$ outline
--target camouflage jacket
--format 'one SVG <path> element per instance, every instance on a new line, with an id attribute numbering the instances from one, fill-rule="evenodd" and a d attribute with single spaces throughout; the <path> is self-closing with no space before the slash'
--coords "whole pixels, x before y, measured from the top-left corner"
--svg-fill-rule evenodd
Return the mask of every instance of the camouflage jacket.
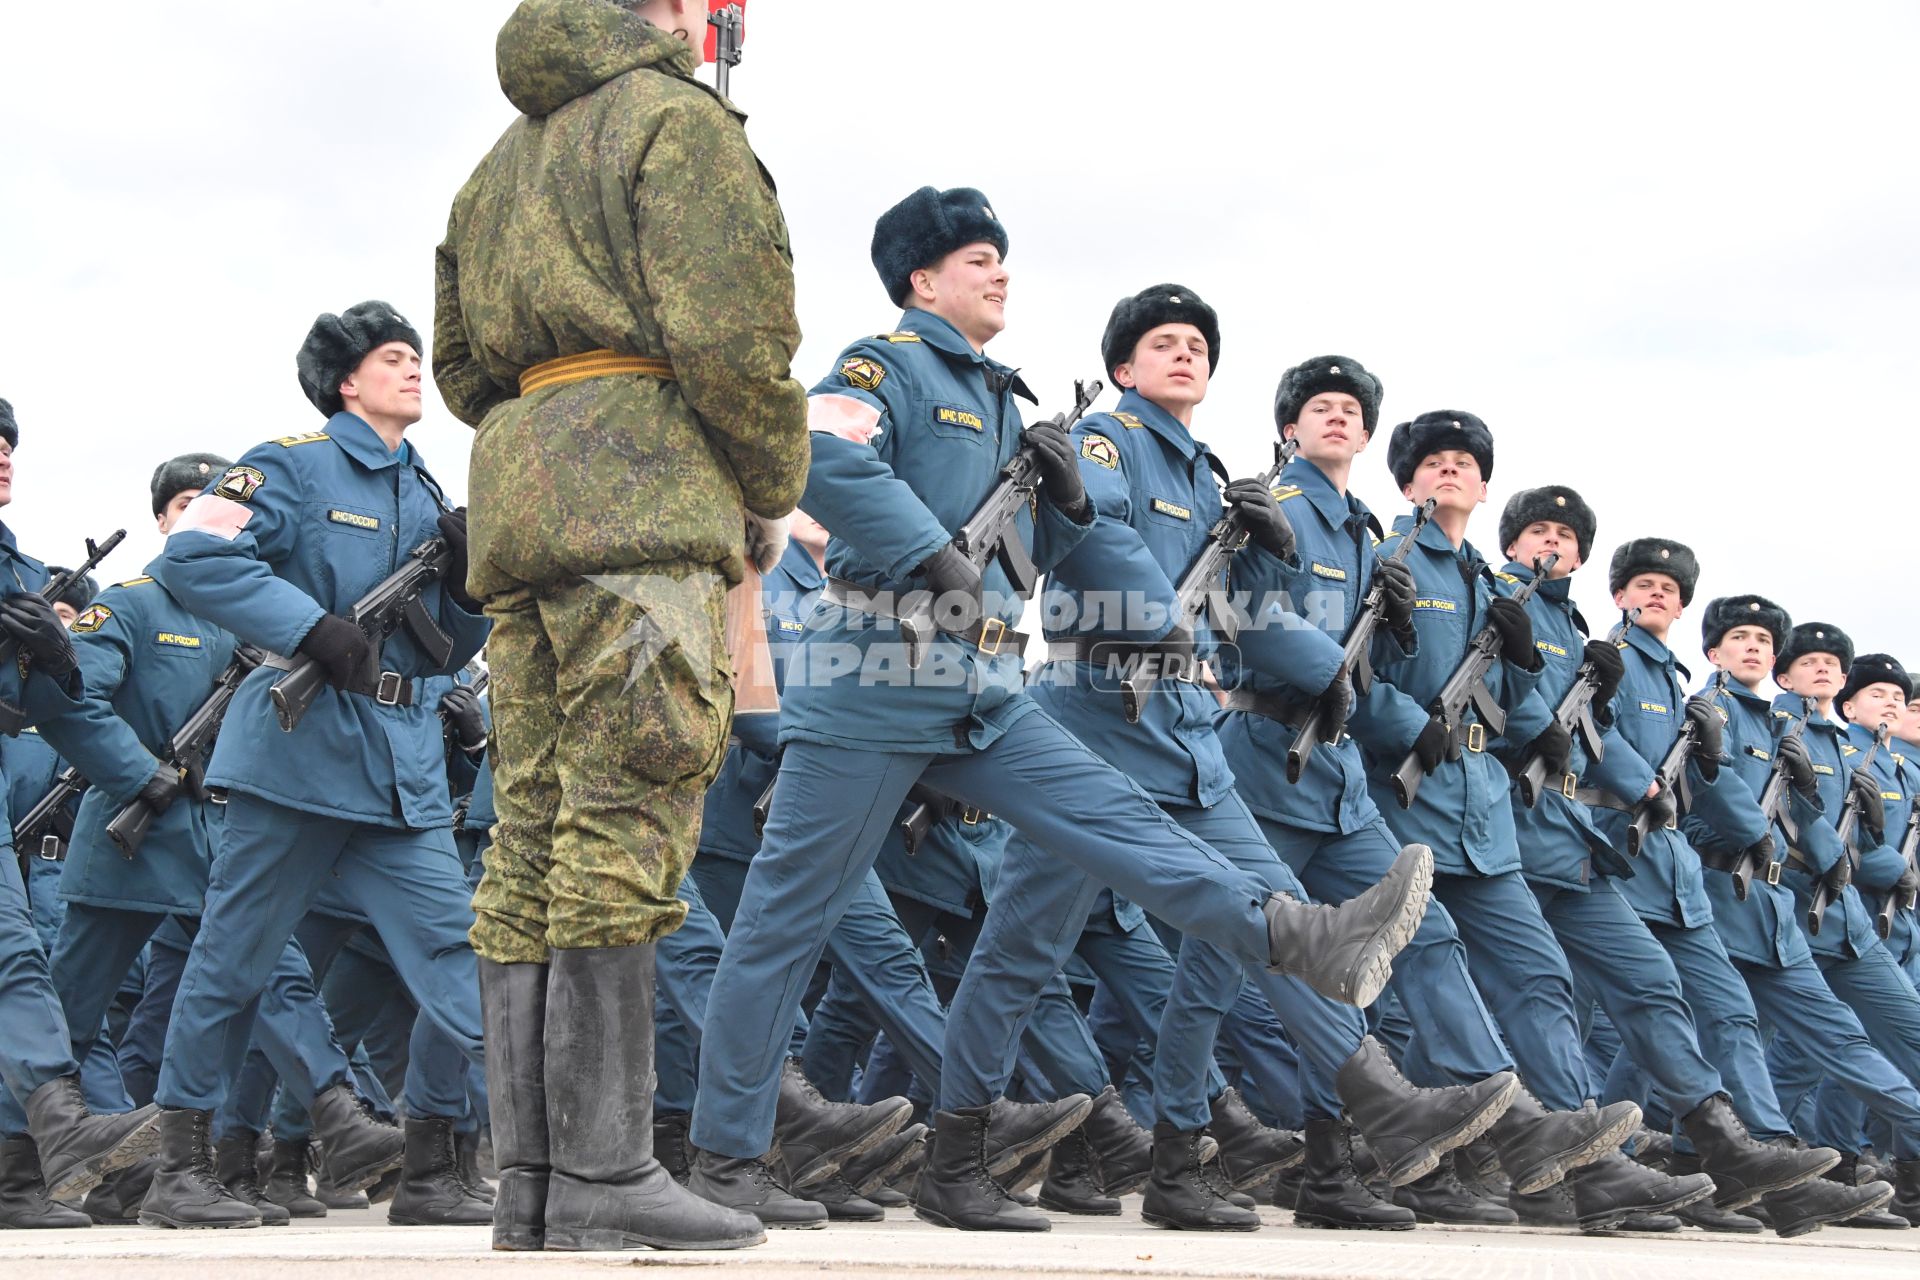
<path id="1" fill-rule="evenodd" d="M 498 35 L 497 60 L 501 88 L 524 114 L 509 127 L 457 196 L 436 264 L 434 377 L 451 411 L 478 430 L 473 461 L 473 567 L 469 585 L 478 596 L 598 570 L 667 560 L 719 565 L 737 579 L 742 547 L 742 507 L 767 517 L 792 509 L 805 483 L 808 451 L 804 392 L 788 369 L 799 340 L 787 230 L 769 177 L 748 146 L 739 112 L 693 77 L 693 53 L 684 44 L 607 0 L 523 0 Z M 542 361 L 602 348 L 671 362 L 673 380 L 623 374 L 518 395 L 519 374 Z"/>

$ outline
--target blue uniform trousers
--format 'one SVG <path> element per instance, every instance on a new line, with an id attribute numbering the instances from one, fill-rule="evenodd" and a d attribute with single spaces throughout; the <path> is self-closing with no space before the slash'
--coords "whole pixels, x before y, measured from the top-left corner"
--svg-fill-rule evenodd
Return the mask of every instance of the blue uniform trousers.
<path id="1" fill-rule="evenodd" d="M 116 1053 L 128 1092 L 138 1106 L 152 1102 L 157 1086 L 172 1009 L 192 941 L 171 918 L 150 940 L 143 963 L 143 988 Z"/>
<path id="2" fill-rule="evenodd" d="M 1584 893 L 1535 882 L 1531 886 L 1578 982 L 1582 1007 L 1590 1007 L 1589 996 L 1601 1002 L 1627 1053 L 1647 1074 L 1671 1113 L 1682 1117 L 1724 1089 L 1721 1075 L 1704 1055 L 1675 964 L 1608 877 L 1598 877 Z"/>
<path id="3" fill-rule="evenodd" d="M 657 994 L 655 1029 L 656 1112 L 691 1112 L 697 1090 L 698 1029 L 704 1028 L 712 978 L 726 942 L 722 926 L 703 896 L 699 878 L 689 873 L 681 883 L 677 895 L 688 907 L 682 926 L 656 942 L 655 982 Z M 696 865 L 714 859 L 696 857 Z"/>
<path id="4" fill-rule="evenodd" d="M 413 831 L 384 828 L 298 811 L 237 792 L 229 798 L 226 823 L 211 871 L 205 914 L 179 987 L 157 1098 L 167 1107 L 217 1107 L 245 1058 L 251 1031 L 251 1002 L 265 986 L 286 943 L 330 876 L 347 899 L 366 914 L 387 945 L 409 990 L 474 1063 L 481 1059 L 477 964 L 466 934 L 472 920 L 469 889 L 449 829 Z"/>
<path id="5" fill-rule="evenodd" d="M 0 1029 L 0 1084 L 0 1136 L 22 1135 L 28 1130 L 22 1104 L 35 1090 L 57 1078 L 79 1074 L 65 1017 L 53 985 L 46 956 L 34 924 L 19 866 L 10 848 L 0 850 Z"/>
<path id="6" fill-rule="evenodd" d="M 1853 1135 L 1850 1142 L 1857 1144 L 1863 1135 L 1868 1143 L 1881 1152 L 1891 1151 L 1894 1142 L 1892 1128 L 1881 1116 L 1869 1113 L 1860 1100 L 1828 1074 L 1822 1081 L 1816 1096 L 1814 1131 L 1822 1134 Z M 1900 971 L 1910 984 L 1914 983 L 1914 956 L 1902 961 L 1896 956 Z"/>
<path id="7" fill-rule="evenodd" d="M 768 1032 L 787 1025 L 831 931 L 862 886 L 910 788 L 924 774 L 927 784 L 973 807 L 996 814 L 1067 862 L 1178 923 L 1229 945 L 1244 963 L 1266 962 L 1267 928 L 1260 907 L 1266 888 L 1176 825 L 1141 791 L 1038 708 L 1025 711 L 990 746 L 960 757 L 859 751 L 794 740 L 786 746 L 763 846 L 752 864 L 712 997 L 730 1016 L 712 1029 L 702 1046 L 700 1098 L 694 1116 L 693 1141 L 701 1148 L 736 1157 L 758 1156 L 769 1149 L 781 1046 Z M 955 1018 L 949 1015 L 946 1072 L 954 1070 Z M 969 967 L 969 977 L 994 950 L 983 944 Z"/>
<path id="8" fill-rule="evenodd" d="M 484 1074 L 470 1063 L 458 1045 L 412 999 L 378 938 L 361 938 L 367 949 L 349 946 L 335 962 L 323 983 L 323 994 L 342 1044 L 366 1046 L 369 1060 L 390 1094 L 397 1084 L 408 1116 L 453 1119 L 457 1132 L 474 1132 L 478 1126 L 474 1098 L 484 1099 Z"/>
<path id="9" fill-rule="evenodd" d="M 1913 1085 L 1920 1085 L 1920 997 L 1885 947 L 1875 945 L 1853 960 L 1819 955 L 1814 960 L 1827 987 L 1852 1014 L 1877 1055 L 1904 1079 L 1909 1088 L 1895 1091 L 1896 1103 L 1892 1111 L 1862 1091 L 1850 1089 L 1861 1105 L 1885 1115 L 1892 1125 L 1889 1140 L 1896 1159 L 1920 1156 L 1920 1132 L 1897 1116 L 1898 1104 L 1914 1094 Z M 1862 1127 L 1860 1111 L 1851 1108 L 1822 1115 L 1813 1098 L 1814 1091 L 1829 1074 L 1842 1089 L 1848 1087 L 1831 1038 L 1817 1037 L 1783 1025 L 1769 1052 L 1782 1100 L 1789 1114 L 1809 1121 L 1810 1138 L 1849 1151 L 1858 1151 Z"/>

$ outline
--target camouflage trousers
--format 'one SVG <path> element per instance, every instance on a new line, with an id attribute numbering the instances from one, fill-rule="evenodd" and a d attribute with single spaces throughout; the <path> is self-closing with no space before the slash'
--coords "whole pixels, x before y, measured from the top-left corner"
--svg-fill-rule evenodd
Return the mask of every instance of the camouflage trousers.
<path id="1" fill-rule="evenodd" d="M 679 927 L 687 910 L 676 893 L 696 851 L 704 794 L 723 758 L 734 702 L 722 629 L 726 581 L 712 566 L 667 563 L 491 596 L 487 599 L 497 821 L 474 902 L 477 918 L 470 935 L 476 953 L 497 963 L 545 963 L 550 948 L 619 948 L 653 941 Z"/>

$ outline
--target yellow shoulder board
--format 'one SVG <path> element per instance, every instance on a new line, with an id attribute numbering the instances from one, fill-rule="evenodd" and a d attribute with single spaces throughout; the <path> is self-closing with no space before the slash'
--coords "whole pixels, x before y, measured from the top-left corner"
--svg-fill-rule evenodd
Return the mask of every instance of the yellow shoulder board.
<path id="1" fill-rule="evenodd" d="M 877 339 L 893 343 L 918 343 L 922 340 L 918 334 L 906 331 L 897 331 L 875 335 Z"/>
<path id="2" fill-rule="evenodd" d="M 1859 754 L 1859 749 L 1851 745 L 1847 745 L 1843 747 L 1843 755 L 1850 756 Z"/>
<path id="3" fill-rule="evenodd" d="M 330 435 L 325 430 L 288 436 L 276 439 L 272 442 L 284 448 L 288 448 L 330 439 Z"/>
<path id="4" fill-rule="evenodd" d="M 1512 584 L 1517 584 L 1520 580 L 1517 576 L 1495 570 L 1493 576 L 1497 579 Z"/>
<path id="5" fill-rule="evenodd" d="M 1144 425 L 1138 417 L 1128 412 L 1120 411 L 1113 411 L 1108 415 L 1128 430 L 1141 429 Z"/>
<path id="6" fill-rule="evenodd" d="M 1276 501 L 1284 501 L 1300 495 L 1303 491 L 1298 485 L 1281 485 L 1274 488 L 1271 492 Z"/>
<path id="7" fill-rule="evenodd" d="M 139 576 L 113 585 L 121 587 L 131 587 L 151 583 L 155 580 L 150 576 Z"/>

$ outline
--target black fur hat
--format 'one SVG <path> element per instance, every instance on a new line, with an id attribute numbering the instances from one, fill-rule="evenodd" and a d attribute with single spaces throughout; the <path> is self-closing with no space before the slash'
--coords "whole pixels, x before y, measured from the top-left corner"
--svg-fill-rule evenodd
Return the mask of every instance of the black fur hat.
<path id="1" fill-rule="evenodd" d="M 1813 653 L 1828 653 L 1838 658 L 1843 668 L 1852 668 L 1854 661 L 1854 646 L 1849 636 L 1837 626 L 1821 622 L 1800 623 L 1792 628 L 1786 644 L 1779 647 L 1774 667 L 1775 680 L 1783 676 L 1797 658 Z"/>
<path id="2" fill-rule="evenodd" d="M 1220 339 L 1216 312 L 1193 291 L 1177 284 L 1167 283 L 1153 286 L 1118 302 L 1113 309 L 1101 341 L 1103 366 L 1111 377 L 1116 365 L 1129 362 L 1141 337 L 1161 325 L 1176 323 L 1191 324 L 1199 330 L 1207 344 L 1210 370 L 1218 370 Z"/>
<path id="3" fill-rule="evenodd" d="M 228 460 L 209 453 L 189 453 L 167 460 L 155 468 L 150 485 L 153 514 L 158 517 L 176 495 L 191 489 L 204 489 L 232 465 Z"/>
<path id="4" fill-rule="evenodd" d="M 893 304 L 903 307 L 911 293 L 910 277 L 914 271 L 928 267 L 955 250 L 977 242 L 991 243 L 1004 258 L 1008 251 L 1008 236 L 985 194 L 974 188 L 954 188 L 943 192 L 928 186 L 922 187 L 882 214 L 876 222 L 870 249 L 872 261 Z"/>
<path id="5" fill-rule="evenodd" d="M 18 427 L 13 407 L 8 400 L 0 397 L 0 439 L 4 439 L 10 448 L 18 446 Z"/>
<path id="6" fill-rule="evenodd" d="M 1765 626 L 1771 634 L 1776 653 L 1785 646 L 1792 627 L 1791 617 L 1785 609 L 1765 597 L 1756 594 L 1715 598 L 1707 605 L 1703 622 L 1703 653 L 1719 646 L 1728 632 L 1736 627 L 1754 625 Z"/>
<path id="7" fill-rule="evenodd" d="M 324 314 L 316 319 L 297 355 L 297 372 L 301 388 L 313 404 L 329 417 L 344 408 L 339 385 L 354 372 L 368 353 L 391 341 L 405 341 L 424 357 L 425 347 L 414 326 L 384 301 L 368 301 L 355 305 L 339 315 Z"/>
<path id="8" fill-rule="evenodd" d="M 1913 682 L 1901 664 L 1888 653 L 1858 655 L 1850 666 L 1846 682 L 1834 702 L 1842 708 L 1862 690 L 1872 684 L 1889 683 L 1896 685 L 1902 690 L 1903 701 L 1911 701 L 1914 695 Z"/>
<path id="9" fill-rule="evenodd" d="M 1444 450 L 1465 450 L 1479 462 L 1482 481 L 1490 480 L 1493 471 L 1494 453 L 1491 432 L 1484 422 L 1473 414 L 1454 409 L 1428 412 L 1395 427 L 1389 441 L 1387 461 L 1397 487 L 1406 487 L 1421 462 L 1432 453 Z"/>
<path id="10" fill-rule="evenodd" d="M 1527 527 L 1537 522 L 1549 521 L 1566 524 L 1575 531 L 1579 556 L 1583 565 L 1590 560 L 1597 527 L 1597 518 L 1591 508 L 1575 490 L 1566 486 L 1551 485 L 1519 491 L 1511 498 L 1504 509 L 1499 524 L 1499 544 L 1503 552 L 1510 547 Z"/>
<path id="11" fill-rule="evenodd" d="M 1698 581 L 1699 565 L 1694 552 L 1681 542 L 1655 537 L 1645 537 L 1632 540 L 1616 548 L 1612 556 L 1609 575 L 1609 591 L 1618 592 L 1637 574 L 1652 572 L 1667 575 L 1678 584 L 1683 607 L 1690 605 Z"/>
<path id="12" fill-rule="evenodd" d="M 65 592 L 53 598 L 52 603 L 67 603 L 77 614 L 83 611 L 94 601 L 99 591 L 99 583 L 90 575 L 85 575 L 73 582 Z M 69 571 L 64 568 L 48 564 L 47 569 L 49 577 L 56 577 Z"/>
<path id="13" fill-rule="evenodd" d="M 1301 409 L 1315 396 L 1328 391 L 1344 391 L 1354 396 L 1361 405 L 1365 430 L 1370 438 L 1376 429 L 1383 390 L 1380 380 L 1357 361 L 1338 355 L 1314 357 L 1284 372 L 1277 390 L 1274 407 L 1276 426 L 1280 428 L 1296 423 Z"/>

